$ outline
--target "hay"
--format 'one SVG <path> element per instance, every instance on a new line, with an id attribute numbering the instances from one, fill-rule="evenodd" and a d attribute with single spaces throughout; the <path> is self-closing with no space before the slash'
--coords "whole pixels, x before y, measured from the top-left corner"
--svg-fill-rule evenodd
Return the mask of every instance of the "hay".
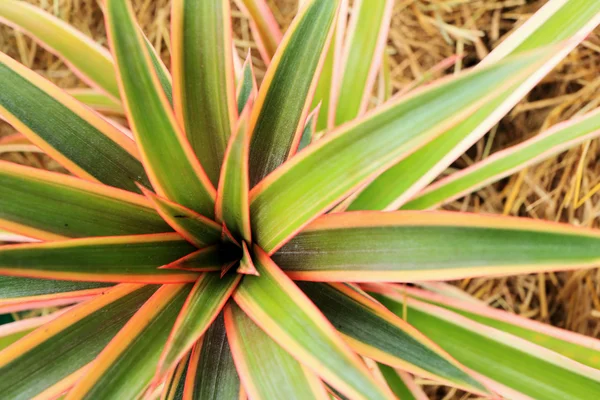
<path id="1" fill-rule="evenodd" d="M 388 47 L 394 90 L 399 92 L 447 58 L 456 54 L 463 56 L 462 60 L 442 73 L 454 73 L 475 64 L 547 1 L 540 0 L 396 0 Z M 580 226 L 598 227 L 600 211 L 600 162 L 600 147 L 597 139 L 446 206 L 451 210 L 498 213 L 567 222 Z M 560 121 L 596 107 L 600 101 L 600 29 L 596 31 L 581 45 L 496 127 L 455 163 L 449 171 L 469 165 L 504 147 L 517 143 Z M 600 333 L 600 273 L 595 270 L 522 276 L 498 279 L 474 279 L 455 283 L 469 293 L 495 307 L 591 336 L 598 337 Z M 25 36 L 5 27 L 0 27 L 0 50 L 10 55 L 62 87 L 76 87 L 81 83 L 56 57 L 43 50 Z M 106 44 L 104 27 L 96 0 L 28 0 L 63 18 L 101 43 Z M 142 27 L 169 66 L 169 0 L 136 0 L 134 4 Z M 234 8 L 236 45 L 242 57 L 250 47 L 259 78 L 265 70 L 249 31 L 248 21 Z M 296 0 L 270 0 L 275 15 L 283 27 L 288 26 L 296 10 Z M 470 398 L 462 392 L 431 386 L 430 382 L 420 381 L 434 398 Z M 10 155 L 14 161 L 49 168 L 55 167 L 47 158 L 36 155 Z M 0 135 L 14 132 L 4 123 L 0 128 Z"/>

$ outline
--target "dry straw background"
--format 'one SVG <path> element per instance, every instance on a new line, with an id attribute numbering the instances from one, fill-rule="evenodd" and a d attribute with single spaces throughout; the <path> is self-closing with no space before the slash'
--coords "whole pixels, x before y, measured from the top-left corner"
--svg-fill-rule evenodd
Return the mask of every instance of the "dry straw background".
<path id="1" fill-rule="evenodd" d="M 430 74 L 452 74 L 475 64 L 548 0 L 396 0 L 387 49 L 395 92 Z M 600 141 L 594 140 L 446 206 L 454 210 L 525 216 L 532 218 L 569 222 L 575 225 L 600 228 Z M 452 166 L 453 170 L 462 168 L 486 157 L 491 153 L 530 137 L 560 121 L 600 106 L 600 28 L 594 33 L 489 133 Z M 594 269 L 580 272 L 530 275 L 498 279 L 477 279 L 455 282 L 464 290 L 493 306 L 560 327 L 600 338 L 600 271 Z M 62 62 L 20 33 L 0 26 L 0 50 L 65 88 L 82 86 L 81 82 L 68 70 Z M 28 0 L 72 24 L 102 44 L 106 44 L 105 32 L 98 0 Z M 169 0 L 133 0 L 142 28 L 169 66 Z M 259 80 L 265 69 L 256 51 L 247 21 L 234 6 L 236 45 L 242 57 L 251 47 Z M 297 0 L 268 0 L 283 29 L 289 24 L 297 9 Z M 1 158 L 40 167 L 56 169 L 52 161 L 35 154 L 1 154 Z M 444 388 L 437 388 L 425 381 L 421 381 L 431 396 L 442 399 L 466 399 L 469 395 Z M 455 54 L 463 55 L 462 61 L 446 70 L 435 72 L 437 63 Z M 0 135 L 14 133 L 12 128 L 0 121 Z"/>

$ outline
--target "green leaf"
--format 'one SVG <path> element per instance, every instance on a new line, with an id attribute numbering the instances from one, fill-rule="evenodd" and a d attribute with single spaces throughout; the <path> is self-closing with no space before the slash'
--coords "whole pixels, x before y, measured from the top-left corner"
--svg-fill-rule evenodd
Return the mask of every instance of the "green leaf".
<path id="1" fill-rule="evenodd" d="M 332 33 L 337 12 L 339 0 L 320 1 L 312 0 L 306 4 L 295 18 L 265 75 L 250 119 L 250 128 L 252 132 L 252 138 L 250 150 L 250 182 L 251 188 L 295 153 L 304 127 L 304 121 L 312 101 L 312 93 L 317 83 L 317 72 L 319 61 L 325 57 L 327 49 L 327 42 Z"/>
<path id="2" fill-rule="evenodd" d="M 381 62 L 387 40 L 394 2 L 393 0 L 358 0 L 353 5 L 353 10 L 343 48 L 341 80 L 339 91 L 336 96 L 335 124 L 340 125 L 357 117 L 366 111 Z"/>
<path id="3" fill-rule="evenodd" d="M 99 398 L 132 399 L 137 398 L 150 383 L 156 369 L 156 365 L 178 313 L 191 289 L 191 284 L 183 285 L 164 285 L 131 317 L 127 323 L 97 357 L 91 365 L 89 371 L 80 379 L 69 393 L 66 399 L 95 399 Z"/>
<path id="4" fill-rule="evenodd" d="M 54 242 L 4 246 L 0 246 L 0 274 L 4 275 L 65 280 L 101 282 L 179 283 L 195 281 L 197 274 L 175 269 L 158 269 L 158 267 L 169 263 L 193 251 L 194 247 L 178 235 L 174 234 L 161 234 L 75 239 Z"/>
<path id="5" fill-rule="evenodd" d="M 0 352 L 0 373 L 3 378 L 0 382 L 0 389 L 6 398 L 28 400 L 45 391 L 77 371 L 92 361 L 157 288 L 152 286 L 128 285 L 119 285 L 105 294 L 73 308 L 49 323 L 44 325 L 29 335 Z"/>
<path id="6" fill-rule="evenodd" d="M 198 250 L 161 268 L 170 268 L 181 269 L 190 271 L 205 272 L 221 270 L 224 266 L 233 264 L 239 260 L 242 255 L 241 249 L 236 244 L 218 244 Z"/>
<path id="7" fill-rule="evenodd" d="M 514 314 L 489 307 L 482 304 L 467 302 L 413 288 L 405 288 L 401 289 L 409 296 L 450 310 L 477 322 L 520 337 L 568 357 L 580 363 L 600 370 L 600 343 L 598 339 L 588 337 L 524 318 Z"/>
<path id="8" fill-rule="evenodd" d="M 237 83 L 237 106 L 238 114 L 241 115 L 251 97 L 256 98 L 257 91 L 256 82 L 253 70 L 251 54 L 250 51 L 242 67 L 242 73 L 241 77 Z"/>
<path id="9" fill-rule="evenodd" d="M 121 89 L 129 121 L 132 126 L 143 161 L 157 194 L 167 198 L 210 218 L 214 212 L 214 199 L 215 191 L 179 127 L 155 72 L 144 40 L 134 20 L 129 0 L 107 0 L 106 5 L 106 18 L 110 41 L 120 76 Z"/>
<path id="10" fill-rule="evenodd" d="M 165 374 L 192 348 L 194 344 L 204 333 L 213 322 L 238 284 L 241 277 L 239 274 L 229 274 L 221 278 L 219 273 L 205 273 L 197 280 L 180 312 L 160 359 L 157 373 L 159 377 Z"/>
<path id="11" fill-rule="evenodd" d="M 316 86 L 311 108 L 314 109 L 320 105 L 321 106 L 315 128 L 318 132 L 327 130 L 334 121 L 330 112 L 337 95 L 341 77 L 342 64 L 341 63 L 343 39 L 347 22 L 348 6 L 348 0 L 341 0 L 340 3 L 337 22 L 332 35 L 328 51 L 319 75 L 319 79 Z"/>
<path id="12" fill-rule="evenodd" d="M 138 158 L 138 151 L 135 144 L 124 132 L 88 108 L 48 81 L 4 54 L 0 52 L 0 79 L 2 86 L 0 93 L 0 116 L 42 150 L 74 174 L 80 177 L 131 191 L 137 191 L 136 182 L 150 188 L 150 184 L 143 167 Z"/>
<path id="13" fill-rule="evenodd" d="M 150 42 L 141 29 L 140 28 L 140 32 L 143 37 L 146 46 L 147 52 L 150 57 L 151 62 L 159 82 L 168 101 L 171 106 L 173 105 L 173 100 L 172 79 L 170 74 L 167 68 L 161 59 L 160 56 Z"/>
<path id="14" fill-rule="evenodd" d="M 275 54 L 282 39 L 282 34 L 278 24 L 269 7 L 265 0 L 235 0 L 236 4 L 250 19 L 250 25 L 253 35 L 253 37 L 256 41 L 261 55 L 267 66 L 271 59 Z"/>
<path id="15" fill-rule="evenodd" d="M 181 360 L 173 371 L 169 375 L 166 380 L 161 395 L 160 400 L 183 400 L 186 378 L 189 367 L 191 352 L 188 352 Z"/>
<path id="16" fill-rule="evenodd" d="M 497 276 L 594 267 L 600 264 L 600 232 L 559 224 L 525 219 L 453 212 L 422 212 L 398 211 L 394 212 L 363 212 L 327 214 L 307 227 L 276 253 L 273 259 L 292 279 L 316 281 L 379 282 L 412 282 L 422 280 L 445 280 L 484 276 Z"/>
<path id="17" fill-rule="evenodd" d="M 385 290 L 386 296 L 377 295 L 378 299 L 391 310 L 400 316 L 406 306 L 407 321 L 438 344 L 464 365 L 492 379 L 487 385 L 503 397 L 520 398 L 524 395 L 541 400 L 572 399 L 588 400 L 600 396 L 600 374 L 597 370 L 586 367 L 558 354 L 531 343 L 512 335 L 477 323 L 459 315 L 435 306 L 409 299 L 405 302 L 400 294 Z"/>
<path id="18" fill-rule="evenodd" d="M 25 31 L 32 36 L 45 47 L 65 60 L 74 72 L 85 81 L 103 90 L 114 99 L 119 99 L 119 90 L 114 70 L 114 62 L 109 52 L 90 38 L 75 29 L 70 25 L 37 7 L 23 1 L 13 0 L 3 0 L 0 4 L 0 21 Z"/>
<path id="19" fill-rule="evenodd" d="M 435 207 L 466 195 L 503 178 L 517 171 L 528 167 L 586 141 L 600 136 L 600 109 L 584 116 L 561 123 L 520 144 L 496 153 L 484 160 L 474 164 L 467 168 L 440 180 L 423 191 L 401 207 L 403 209 L 425 209 Z"/>
<path id="20" fill-rule="evenodd" d="M 215 213 L 217 220 L 223 221 L 225 225 L 236 239 L 251 242 L 251 236 L 248 193 L 249 188 L 248 162 L 250 142 L 250 134 L 248 122 L 248 116 L 251 106 L 251 99 L 237 123 L 236 129 L 228 145 L 219 183 Z"/>
<path id="21" fill-rule="evenodd" d="M 221 312 L 201 340 L 196 345 L 193 351 L 185 389 L 188 394 L 186 399 L 193 400 L 236 400 L 240 399 L 241 386 L 237 371 L 232 357 L 229 344 L 227 339 L 223 316 Z"/>
<path id="22" fill-rule="evenodd" d="M 456 386 L 472 391 L 485 393 L 484 387 L 465 372 L 464 368 L 412 327 L 376 302 L 352 288 L 343 284 L 331 285 L 303 282 L 297 284 L 325 316 L 346 338 L 351 347 L 362 355 L 386 364 Z"/>
<path id="23" fill-rule="evenodd" d="M 399 399 L 406 400 L 427 400 L 428 398 L 422 390 L 417 385 L 408 373 L 399 371 L 382 364 L 378 364 L 378 368 L 390 388 Z"/>
<path id="24" fill-rule="evenodd" d="M 112 284 L 100 282 L 79 282 L 24 278 L 7 276 L 0 276 L 0 313 L 6 313 L 38 308 L 44 308 L 71 304 L 82 301 L 103 293 Z"/>
<path id="25" fill-rule="evenodd" d="M 148 201 L 139 195 L 60 174 L 18 165 L 0 160 L 0 184 L 2 191 L 0 198 L 0 226 L 27 236 L 44 240 L 54 240 L 67 237 L 80 237 L 103 236 L 168 232 L 172 230 L 159 216 Z"/>
<path id="26" fill-rule="evenodd" d="M 14 321 L 13 320 L 13 316 L 9 314 L 3 315 L 0 314 L 1 318 L 0 329 L 0 350 L 2 350 L 41 326 L 53 320 L 67 310 L 65 308 L 64 310 L 56 311 L 46 315 L 22 319 Z M 11 322 L 6 323 L 6 321 L 13 321 Z"/>
<path id="27" fill-rule="evenodd" d="M 237 305 L 231 304 L 226 308 L 225 317 L 228 337 L 236 367 L 240 374 L 247 393 L 252 399 L 318 399 L 327 400 L 328 396 L 323 384 L 314 373 L 304 367 L 257 326 L 252 321 Z"/>
<path id="28" fill-rule="evenodd" d="M 464 73 L 427 87 L 409 97 L 390 102 L 360 121 L 342 126 L 296 156 L 252 189 L 250 196 L 253 239 L 270 254 L 283 244 L 293 234 L 372 178 L 428 142 L 471 113 L 488 99 L 500 93 L 511 80 L 517 79 L 539 63 L 540 53 L 514 58 L 507 62 L 499 63 L 489 68 Z"/>
<path id="29" fill-rule="evenodd" d="M 331 324 L 292 281 L 286 277 L 261 249 L 255 246 L 253 251 L 254 255 L 254 264 L 260 276 L 246 275 L 233 296 L 235 301 L 248 316 L 266 333 L 297 360 L 312 370 L 333 387 L 352 398 L 381 399 L 394 398 L 388 392 L 377 384 L 362 361 L 347 346 Z"/>
<path id="30" fill-rule="evenodd" d="M 215 222 L 187 208 L 156 195 L 148 190 L 142 189 L 145 195 L 154 205 L 157 211 L 166 222 L 176 231 L 187 240 L 198 248 L 202 248 L 219 242 L 221 237 L 222 227 Z"/>
<path id="31" fill-rule="evenodd" d="M 108 95 L 94 89 L 77 88 L 68 90 L 67 93 L 75 98 L 75 99 L 93 109 L 102 113 L 112 115 L 124 115 L 124 110 L 120 102 L 117 102 Z"/>
<path id="32" fill-rule="evenodd" d="M 226 148 L 237 115 L 234 87 L 234 76 L 232 56 L 232 33 L 229 0 L 200 1 L 190 0 L 175 0 L 172 9 L 172 43 L 174 82 L 174 102 L 175 110 L 179 123 L 183 126 L 191 145 L 213 184 L 217 185 Z"/>
<path id="33" fill-rule="evenodd" d="M 556 46 L 552 57 L 545 60 L 536 70 L 532 70 L 514 85 L 503 82 L 506 91 L 500 96 L 484 105 L 474 114 L 410 156 L 395 165 L 376 179 L 361 193 L 348 208 L 348 210 L 392 210 L 397 209 L 434 179 L 488 131 L 581 41 L 600 23 L 600 2 L 590 2 L 586 0 L 566 0 L 559 2 L 554 2 L 538 12 L 525 24 L 508 38 L 482 62 L 482 66 L 489 66 L 506 56 L 524 54 L 528 51 L 549 46 Z"/>
<path id="34" fill-rule="evenodd" d="M 320 112 L 321 105 L 319 104 L 308 116 L 306 122 L 301 138 L 298 148 L 298 152 L 309 145 L 312 141 L 316 131 Z"/>

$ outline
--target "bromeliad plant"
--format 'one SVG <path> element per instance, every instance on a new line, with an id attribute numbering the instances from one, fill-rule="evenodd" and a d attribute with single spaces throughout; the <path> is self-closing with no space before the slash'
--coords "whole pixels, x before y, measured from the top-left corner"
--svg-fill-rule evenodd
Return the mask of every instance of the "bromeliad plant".
<path id="1" fill-rule="evenodd" d="M 7 399 L 52 398 L 65 394 L 66 398 L 260 399 L 331 398 L 368 399 L 423 398 L 411 373 L 485 396 L 546 399 L 591 399 L 600 394 L 600 347 L 597 342 L 483 307 L 444 286 L 425 284 L 429 291 L 397 285 L 402 283 L 592 267 L 600 262 L 600 233 L 591 230 L 531 220 L 422 210 L 441 204 L 599 134 L 600 114 L 596 111 L 563 124 L 428 187 L 430 182 L 495 123 L 600 22 L 600 1 L 552 0 L 476 68 L 397 96 L 367 112 L 382 60 L 393 0 L 355 1 L 348 24 L 346 0 L 306 0 L 283 38 L 263 1 L 243 0 L 238 6 L 248 14 L 268 71 L 258 89 L 249 57 L 241 66 L 233 49 L 228 0 L 172 0 L 172 77 L 138 28 L 128 0 L 106 0 L 103 4 L 111 52 L 50 15 L 21 1 L 1 0 L 0 19 L 28 33 L 65 60 L 94 89 L 65 92 L 5 55 L 0 55 L 0 114 L 22 134 L 4 140 L 3 151 L 42 151 L 63 165 L 74 177 L 0 161 L 0 225 L 3 239 L 23 243 L 0 247 L 0 312 L 69 305 L 54 314 L 0 326 L 0 394 Z M 108 118 L 113 114 L 124 114 L 132 131 Z M 384 81 L 382 99 L 390 97 Z"/>

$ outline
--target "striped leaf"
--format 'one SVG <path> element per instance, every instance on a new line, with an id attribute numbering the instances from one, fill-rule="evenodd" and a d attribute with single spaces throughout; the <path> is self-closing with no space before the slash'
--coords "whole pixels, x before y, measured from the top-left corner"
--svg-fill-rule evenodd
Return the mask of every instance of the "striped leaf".
<path id="1" fill-rule="evenodd" d="M 428 400 L 427 396 L 423 391 L 414 381 L 410 374 L 393 368 L 386 365 L 378 364 L 378 368 L 383 377 L 390 388 L 399 399 L 406 400 Z"/>
<path id="2" fill-rule="evenodd" d="M 235 364 L 247 393 L 253 399 L 304 399 L 309 398 L 327 400 L 328 396 L 323 384 L 315 374 L 303 366 L 265 333 L 235 304 L 229 304 L 225 311 L 225 320 L 228 337 Z"/>
<path id="3" fill-rule="evenodd" d="M 39 8 L 20 0 L 3 0 L 0 4 L 0 21 L 26 32 L 33 37 L 47 49 L 61 57 L 77 75 L 87 83 L 100 89 L 112 97 L 113 101 L 119 99 L 119 89 L 114 71 L 114 63 L 109 51 L 65 22 Z"/>
<path id="4" fill-rule="evenodd" d="M 237 274 L 247 274 L 251 275 L 260 276 L 254 265 L 251 254 L 246 244 L 246 242 L 242 242 L 243 256 L 239 262 L 239 266 L 237 269 Z"/>
<path id="5" fill-rule="evenodd" d="M 428 303 L 445 308 L 477 322 L 520 337 L 568 357 L 580 363 L 600 370 L 600 341 L 596 339 L 550 326 L 480 304 L 452 298 L 439 294 L 428 292 L 414 288 L 401 288 L 402 292 L 409 296 Z"/>
<path id="6" fill-rule="evenodd" d="M 75 307 L 0 352 L 0 373 L 3 378 L 0 382 L 0 389 L 6 398 L 28 400 L 60 383 L 92 361 L 150 296 L 157 287 L 134 285 L 119 285 L 105 294 Z"/>
<path id="7" fill-rule="evenodd" d="M 184 134 L 179 128 L 155 71 L 145 42 L 134 20 L 133 13 L 128 0 L 107 0 L 106 5 L 106 18 L 109 40 L 116 61 L 121 89 L 127 114 L 141 152 L 143 161 L 157 194 L 167 198 L 210 218 L 214 212 L 214 201 L 215 191 L 194 154 Z"/>
<path id="8" fill-rule="evenodd" d="M 66 305 L 80 302 L 104 293 L 111 284 L 98 282 L 79 282 L 24 278 L 8 276 L 0 276 L 0 314 L 39 308 L 43 308 Z"/>
<path id="9" fill-rule="evenodd" d="M 161 88 L 168 101 L 171 106 L 173 105 L 173 99 L 172 78 L 169 71 L 166 66 L 161 59 L 160 56 L 156 50 L 152 45 L 141 29 L 139 29 L 140 33 L 144 40 L 148 55 L 150 56 L 150 60 L 159 82 Z"/>
<path id="10" fill-rule="evenodd" d="M 219 244 L 203 248 L 160 268 L 170 268 L 181 269 L 190 271 L 205 272 L 221 270 L 224 266 L 229 265 L 237 261 L 241 256 L 241 250 L 238 246 L 234 245 Z"/>
<path id="11" fill-rule="evenodd" d="M 257 43 L 260 53 L 267 66 L 275 54 L 282 39 L 282 34 L 277 22 L 265 0 L 236 0 L 236 4 L 250 19 L 250 25 L 254 38 Z"/>
<path id="12" fill-rule="evenodd" d="M 124 115 L 124 110 L 122 104 L 116 101 L 110 96 L 104 93 L 94 89 L 84 89 L 78 88 L 68 90 L 67 93 L 75 98 L 75 99 L 89 107 L 104 114 L 121 116 Z"/>
<path id="13" fill-rule="evenodd" d="M 18 165 L 10 162 L 0 161 L 0 184 L 2 191 L 0 198 L 0 227 L 31 237 L 44 240 L 55 240 L 68 237 L 84 237 L 168 232 L 172 229 L 162 220 L 146 199 L 139 195 L 60 174 Z"/>
<path id="14" fill-rule="evenodd" d="M 176 116 L 187 135 L 189 141 L 212 183 L 216 186 L 220 175 L 220 170 L 237 113 L 234 83 L 234 75 L 232 55 L 232 33 L 229 1 L 225 0 L 204 1 L 186 0 L 177 0 L 173 2 L 171 27 L 172 31 L 172 59 L 174 75 L 174 103 Z"/>
<path id="15" fill-rule="evenodd" d="M 389 285 L 379 285 L 380 289 L 369 286 L 369 290 L 373 289 L 386 294 L 377 296 L 387 308 L 400 315 L 406 310 L 407 321 L 442 347 L 463 364 L 488 378 L 487 385 L 502 396 L 508 398 L 533 398 L 541 400 L 570 399 L 579 399 L 586 400 L 600 396 L 600 375 L 599 371 L 575 362 L 563 356 L 515 336 L 478 323 L 447 310 L 409 298 L 395 291 L 388 290 Z"/>
<path id="16" fill-rule="evenodd" d="M 157 211 L 163 219 L 176 231 L 183 237 L 191 243 L 200 248 L 215 244 L 220 240 L 221 236 L 222 227 L 213 221 L 187 208 L 166 199 L 162 198 L 147 190 L 142 189 L 144 194 L 154 205 Z"/>
<path id="17" fill-rule="evenodd" d="M 335 23 L 339 0 L 320 1 L 312 0 L 305 4 L 288 30 L 271 63 L 262 82 L 250 119 L 250 129 L 252 133 L 250 152 L 250 186 L 255 185 L 295 153 L 299 144 L 304 125 L 304 121 L 309 111 L 317 81 L 319 67 L 326 55 L 328 39 L 331 37 Z"/>
<path id="18" fill-rule="evenodd" d="M 161 394 L 160 400 L 183 400 L 183 397 L 187 372 L 189 367 L 191 352 L 188 352 L 181 360 L 176 367 L 169 375 L 165 381 Z"/>
<path id="19" fill-rule="evenodd" d="M 13 322 L 7 323 L 0 325 L 0 350 L 2 350 L 25 336 L 41 326 L 53 320 L 66 311 L 67 309 L 56 311 L 46 315 L 18 320 Z"/>
<path id="20" fill-rule="evenodd" d="M 348 29 L 343 47 L 341 82 L 336 100 L 335 121 L 336 125 L 340 125 L 357 117 L 366 111 L 381 62 L 387 40 L 394 2 L 393 0 L 359 0 L 354 2 Z"/>
<path id="21" fill-rule="evenodd" d="M 246 275 L 233 296 L 235 301 L 252 320 L 278 344 L 300 362 L 314 371 L 329 384 L 350 397 L 359 399 L 389 399 L 393 397 L 374 381 L 365 365 L 361 361 L 347 346 L 331 324 L 291 280 L 287 278 L 262 250 L 255 246 L 253 251 L 254 255 L 254 264 L 260 276 Z"/>
<path id="22" fill-rule="evenodd" d="M 174 234 L 161 234 L 74 239 L 54 242 L 0 246 L 0 275 L 94 282 L 121 282 L 166 283 L 193 282 L 197 278 L 197 274 L 175 269 L 158 269 L 158 267 L 169 263 L 193 251 L 194 247 L 178 235 Z"/>
<path id="23" fill-rule="evenodd" d="M 230 274 L 221 278 L 219 273 L 205 273 L 197 280 L 180 312 L 160 358 L 157 376 L 161 377 L 175 365 L 192 348 L 194 344 L 204 333 L 213 322 L 231 295 L 240 280 L 240 274 Z"/>
<path id="24" fill-rule="evenodd" d="M 237 83 L 236 93 L 238 114 L 241 115 L 250 98 L 255 99 L 257 94 L 257 85 L 253 70 L 251 54 L 250 51 L 241 69 L 241 75 Z"/>
<path id="25" fill-rule="evenodd" d="M 597 231 L 560 224 L 508 217 L 446 212 L 364 212 L 329 214 L 311 224 L 274 255 L 274 261 L 294 280 L 369 282 L 375 281 L 410 282 L 422 280 L 445 280 L 484 276 L 497 276 L 594 267 L 600 264 L 600 235 Z"/>
<path id="26" fill-rule="evenodd" d="M 231 234 L 239 240 L 251 242 L 251 236 L 248 193 L 249 193 L 249 185 L 248 162 L 250 142 L 250 134 L 248 120 L 252 100 L 249 100 L 237 123 L 237 125 L 228 145 L 219 182 L 215 215 L 218 220 L 224 222 Z"/>
<path id="27" fill-rule="evenodd" d="M 586 0 L 558 0 L 550 2 L 485 59 L 480 66 L 489 66 L 506 56 L 524 54 L 528 51 L 546 46 L 557 46 L 551 57 L 547 58 L 537 69 L 533 70 L 513 85 L 503 81 L 506 90 L 502 95 L 479 108 L 477 112 L 424 147 L 388 170 L 371 183 L 354 201 L 347 210 L 392 210 L 397 209 L 426 186 L 495 125 L 506 114 L 549 72 L 600 23 L 600 2 L 590 2 Z"/>
<path id="28" fill-rule="evenodd" d="M 464 368 L 433 343 L 401 319 L 368 297 L 353 288 L 343 284 L 329 285 L 303 282 L 298 285 L 327 318 L 344 336 L 353 349 L 364 356 L 404 370 L 471 391 L 485 393 L 483 386 L 465 372 Z"/>
<path id="29" fill-rule="evenodd" d="M 324 131 L 333 126 L 335 114 L 335 102 L 339 88 L 341 78 L 342 62 L 342 54 L 343 40 L 347 24 L 348 4 L 348 0 L 341 0 L 334 34 L 332 36 L 328 51 L 321 70 L 313 99 L 312 106 L 313 109 L 321 105 L 316 124 L 316 131 Z"/>
<path id="30" fill-rule="evenodd" d="M 500 93 L 512 79 L 517 79 L 539 63 L 540 53 L 524 55 L 479 71 L 472 71 L 440 81 L 435 85 L 430 85 L 406 97 L 390 102 L 360 121 L 345 125 L 308 148 L 279 168 L 250 192 L 251 221 L 254 241 L 269 253 L 277 249 L 297 231 L 372 178 L 466 117 L 486 100 Z"/>
<path id="31" fill-rule="evenodd" d="M 512 174 L 517 171 L 528 167 L 577 145 L 600 136 L 600 109 L 584 116 L 561 123 L 520 144 L 496 153 L 482 161 L 436 182 L 402 206 L 402 209 L 426 209 L 435 207 L 466 195 Z"/>
<path id="32" fill-rule="evenodd" d="M 238 374 L 234 364 L 226 334 L 224 322 L 223 313 L 220 313 L 201 340 L 195 346 L 191 356 L 190 365 L 186 379 L 184 400 L 239 400 L 246 399 L 242 395 Z"/>
<path id="33" fill-rule="evenodd" d="M 137 398 L 150 383 L 156 369 L 156 365 L 178 313 L 191 289 L 191 283 L 182 285 L 163 285 L 130 319 L 98 356 L 90 366 L 90 370 L 78 381 L 73 389 L 67 395 L 66 400 L 106 398 L 125 399 Z"/>
<path id="34" fill-rule="evenodd" d="M 151 187 L 144 169 L 138 158 L 138 151 L 135 144 L 125 133 L 48 81 L 4 54 L 0 52 L 0 80 L 4 84 L 0 96 L 0 116 L 13 126 L 33 143 L 75 175 L 89 180 L 98 181 L 108 185 L 133 191 L 138 191 L 135 182 Z"/>
<path id="35" fill-rule="evenodd" d="M 320 103 L 307 117 L 305 125 L 298 148 L 298 152 L 309 145 L 312 141 L 316 132 L 321 106 Z"/>

